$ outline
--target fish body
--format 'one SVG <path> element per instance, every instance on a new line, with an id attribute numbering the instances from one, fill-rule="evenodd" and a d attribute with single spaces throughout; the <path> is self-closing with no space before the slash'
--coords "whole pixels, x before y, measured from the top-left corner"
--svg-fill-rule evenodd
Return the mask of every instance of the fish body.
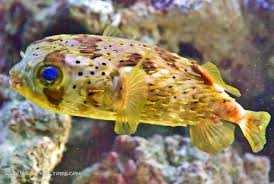
<path id="1" fill-rule="evenodd" d="M 120 134 L 131 134 L 135 132 L 139 122 L 153 124 L 169 126 L 189 126 L 192 143 L 201 149 L 210 153 L 215 153 L 223 149 L 232 143 L 234 138 L 234 126 L 239 125 L 254 151 L 260 151 L 265 143 L 265 129 L 270 119 L 270 115 L 265 112 L 255 112 L 247 111 L 230 96 L 226 92 L 239 96 L 239 91 L 231 86 L 225 84 L 215 66 L 210 63 L 200 66 L 196 62 L 167 51 L 156 46 L 132 40 L 108 36 L 88 35 L 58 35 L 45 38 L 35 42 L 28 47 L 21 61 L 10 70 L 11 84 L 15 90 L 41 107 L 61 113 L 97 119 L 115 120 L 115 131 Z"/>

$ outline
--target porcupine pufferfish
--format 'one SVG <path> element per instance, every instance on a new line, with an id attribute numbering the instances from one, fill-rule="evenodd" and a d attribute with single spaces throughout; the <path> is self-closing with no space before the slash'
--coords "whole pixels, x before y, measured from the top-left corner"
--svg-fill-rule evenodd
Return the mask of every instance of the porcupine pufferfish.
<path id="1" fill-rule="evenodd" d="M 31 44 L 22 55 L 22 60 L 10 70 L 11 86 L 19 93 L 43 108 L 57 112 L 76 116 L 115 121 L 115 133 L 120 134 L 131 134 L 135 133 L 140 122 L 144 123 L 168 126 L 189 126 L 191 142 L 200 149 L 209 153 L 217 153 L 230 145 L 234 140 L 234 128 L 238 124 L 254 152 L 260 151 L 266 142 L 265 131 L 270 119 L 269 112 L 255 112 L 246 110 L 227 93 L 240 97 L 240 92 L 235 88 L 226 84 L 222 79 L 220 73 L 215 65 L 210 62 L 200 66 L 194 61 L 185 58 L 153 45 L 130 39 L 115 37 L 108 33 L 116 31 L 107 31 L 103 36 L 82 34 L 70 35 L 58 35 L 47 37 Z"/>

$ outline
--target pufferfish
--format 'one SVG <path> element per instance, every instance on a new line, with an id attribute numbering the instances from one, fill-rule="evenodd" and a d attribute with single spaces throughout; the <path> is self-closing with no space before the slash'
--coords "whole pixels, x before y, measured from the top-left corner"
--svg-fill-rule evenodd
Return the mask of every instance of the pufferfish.
<path id="1" fill-rule="evenodd" d="M 22 55 L 22 60 L 10 70 L 11 86 L 19 93 L 43 108 L 60 113 L 90 118 L 115 121 L 115 133 L 120 134 L 132 134 L 136 132 L 139 122 L 144 123 L 168 126 L 189 126 L 191 142 L 200 149 L 209 153 L 216 153 L 228 147 L 234 140 L 234 128 L 238 124 L 254 152 L 260 151 L 266 142 L 265 131 L 270 119 L 269 112 L 255 112 L 246 110 L 227 93 L 240 97 L 240 92 L 235 88 L 226 84 L 222 79 L 217 67 L 212 63 L 198 65 L 195 61 L 185 58 L 153 45 L 130 39 L 116 37 L 108 33 L 116 31 L 108 31 L 103 36 L 82 34 L 70 35 L 58 35 L 47 37 L 31 44 Z"/>

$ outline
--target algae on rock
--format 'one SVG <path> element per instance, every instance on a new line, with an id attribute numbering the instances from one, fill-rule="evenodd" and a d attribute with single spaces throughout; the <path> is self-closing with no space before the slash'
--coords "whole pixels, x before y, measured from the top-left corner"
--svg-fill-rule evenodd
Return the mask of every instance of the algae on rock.
<path id="1" fill-rule="evenodd" d="M 70 116 L 64 115 L 59 115 L 40 108 L 30 102 L 23 99 L 8 87 L 8 77 L 1 75 L 0 92 L 5 100 L 0 109 L 0 133 L 1 137 L 0 146 L 0 184 L 12 184 L 35 183 L 48 184 L 51 177 L 51 172 L 57 164 L 61 161 L 62 155 L 65 149 L 65 144 L 67 141 L 71 124 Z"/>
<path id="2" fill-rule="evenodd" d="M 229 184 L 262 184 L 269 183 L 270 162 L 265 156 L 256 156 L 248 153 L 243 155 L 233 148 L 229 148 L 219 154 L 211 155 L 198 150 L 191 145 L 189 139 L 178 135 L 164 137 L 159 135 L 146 139 L 140 137 L 118 136 L 115 141 L 112 150 L 101 161 L 86 169 L 74 180 L 73 184 L 106 184 L 110 183 L 121 184 L 147 184 L 151 183 L 164 184 L 181 184 L 185 183 L 198 184 L 203 184 L 207 183 L 216 184 L 222 183 Z"/>

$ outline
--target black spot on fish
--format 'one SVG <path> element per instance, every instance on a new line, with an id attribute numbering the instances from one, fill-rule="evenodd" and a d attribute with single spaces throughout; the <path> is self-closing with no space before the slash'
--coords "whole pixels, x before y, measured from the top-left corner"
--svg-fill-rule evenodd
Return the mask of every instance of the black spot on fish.
<path id="1" fill-rule="evenodd" d="M 73 89 L 77 88 L 76 87 L 76 85 L 73 85 Z"/>
<path id="2" fill-rule="evenodd" d="M 107 64 L 103 62 L 102 65 L 106 65 Z"/>
<path id="3" fill-rule="evenodd" d="M 95 74 L 94 71 L 91 71 L 90 74 L 93 75 Z"/>
<path id="4" fill-rule="evenodd" d="M 105 72 L 102 72 L 102 75 L 105 75 Z"/>
<path id="5" fill-rule="evenodd" d="M 78 76 L 82 76 L 83 74 L 83 72 L 78 72 Z"/>
<path id="6" fill-rule="evenodd" d="M 80 61 L 78 60 L 75 61 L 76 64 L 80 64 Z"/>

